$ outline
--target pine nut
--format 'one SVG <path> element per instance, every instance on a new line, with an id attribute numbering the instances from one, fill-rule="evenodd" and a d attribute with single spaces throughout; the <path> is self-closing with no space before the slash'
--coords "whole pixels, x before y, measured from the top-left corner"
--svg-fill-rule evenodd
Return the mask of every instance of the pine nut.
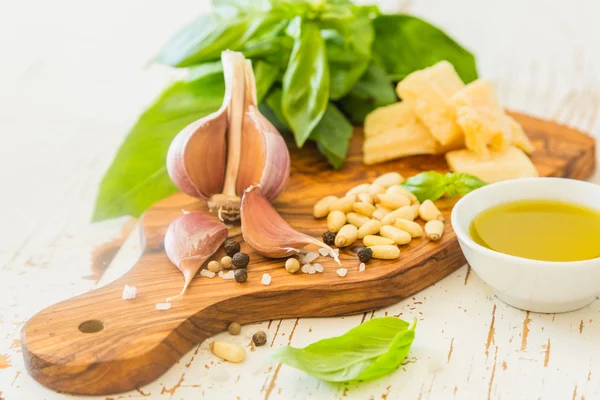
<path id="1" fill-rule="evenodd" d="M 368 235 L 363 238 L 363 244 L 368 247 L 384 245 L 393 245 L 396 243 L 391 239 L 390 239 L 375 235 Z"/>
<path id="2" fill-rule="evenodd" d="M 426 200 L 419 206 L 419 215 L 422 219 L 426 221 L 437 220 L 444 221 L 444 218 L 442 214 L 439 210 L 431 200 Z"/>
<path id="3" fill-rule="evenodd" d="M 339 230 L 335 238 L 335 245 L 338 247 L 345 247 L 350 245 L 356 241 L 358 231 L 355 225 L 350 224 L 346 224 Z"/>
<path id="4" fill-rule="evenodd" d="M 359 239 L 363 239 L 365 236 L 377 234 L 380 230 L 382 225 L 381 226 L 381 222 L 377 220 L 371 219 L 360 227 L 358 230 L 357 237 Z"/>
<path id="5" fill-rule="evenodd" d="M 299 262 L 296 258 L 290 258 L 286 260 L 285 265 L 286 270 L 290 273 L 294 273 L 298 271 L 300 267 Z"/>
<path id="6" fill-rule="evenodd" d="M 411 192 L 406 189 L 402 186 L 398 185 L 393 185 L 395 186 L 391 186 L 386 190 L 386 194 L 401 194 L 408 198 L 411 202 L 412 203 L 418 202 L 418 200 L 416 196 Z"/>
<path id="7" fill-rule="evenodd" d="M 397 185 L 403 182 L 403 178 L 399 173 L 395 172 L 392 172 L 381 175 L 373 182 L 373 184 L 377 184 L 381 185 L 386 188 L 391 186 L 393 185 Z"/>
<path id="8" fill-rule="evenodd" d="M 415 219 L 419 214 L 420 204 L 421 203 L 417 201 L 413 203 L 412 203 L 410 207 L 412 207 L 414 211 Z"/>
<path id="9" fill-rule="evenodd" d="M 327 216 L 330 210 L 329 209 L 330 204 L 334 201 L 339 199 L 338 198 L 337 196 L 326 196 L 320 200 L 314 205 L 313 212 L 313 216 L 318 219 L 319 218 L 323 218 Z"/>
<path id="10" fill-rule="evenodd" d="M 348 191 L 346 194 L 347 196 L 350 195 L 357 195 L 363 193 L 368 193 L 370 186 L 368 183 L 364 183 L 366 184 L 361 184 L 356 186 Z"/>
<path id="11" fill-rule="evenodd" d="M 397 246 L 393 245 L 377 245 L 373 246 L 368 247 L 372 250 L 372 257 L 379 259 L 393 259 L 398 258 L 400 254 L 400 250 Z"/>
<path id="12" fill-rule="evenodd" d="M 352 207 L 356 200 L 356 195 L 349 195 L 333 201 L 329 205 L 329 212 L 336 210 L 343 211 L 341 212 L 347 213 L 352 211 Z"/>
<path id="13" fill-rule="evenodd" d="M 373 185 L 370 185 L 369 191 L 368 193 L 372 196 L 376 196 L 374 195 L 380 194 L 385 192 L 385 187 L 379 184 L 372 184 Z"/>
<path id="14" fill-rule="evenodd" d="M 375 196 L 374 198 L 375 202 L 379 204 L 384 207 L 392 209 L 397 209 L 401 207 L 410 205 L 410 200 L 403 195 L 399 194 L 387 194 L 383 193 Z"/>
<path id="15" fill-rule="evenodd" d="M 444 231 L 444 222 L 440 220 L 430 220 L 425 225 L 425 232 L 427 236 L 430 240 L 435 241 L 441 239 Z"/>
<path id="16" fill-rule="evenodd" d="M 234 363 L 240 363 L 245 359 L 246 355 L 245 349 L 239 345 L 223 341 L 212 341 L 209 346 L 212 352 L 217 356 L 227 361 Z"/>
<path id="17" fill-rule="evenodd" d="M 407 232 L 390 225 L 384 225 L 380 230 L 380 235 L 387 238 L 394 240 L 395 243 L 399 245 L 408 244 L 412 239 L 411 235 Z"/>
<path id="18" fill-rule="evenodd" d="M 423 235 L 423 230 L 421 226 L 417 223 L 411 220 L 401 219 L 403 218 L 399 218 L 395 220 L 394 226 L 409 233 L 413 239 L 414 238 L 419 237 Z"/>
<path id="19" fill-rule="evenodd" d="M 359 201 L 363 203 L 366 203 L 372 205 L 374 204 L 373 199 L 371 195 L 367 193 L 362 193 L 357 195 Z"/>
<path id="20" fill-rule="evenodd" d="M 341 227 L 346 224 L 346 216 L 344 212 L 337 210 L 333 210 L 335 211 L 331 211 L 327 217 L 327 224 L 328 230 L 335 233 L 339 231 Z"/>
<path id="21" fill-rule="evenodd" d="M 353 206 L 353 210 L 357 213 L 365 216 L 370 218 L 376 209 L 372 204 L 370 204 L 362 202 L 355 202 Z"/>
<path id="22" fill-rule="evenodd" d="M 346 218 L 347 222 L 359 228 L 363 225 L 370 220 L 370 218 L 366 216 L 356 213 L 352 212 L 346 214 Z"/>
<path id="23" fill-rule="evenodd" d="M 372 217 L 373 218 L 380 220 L 381 220 L 388 214 L 393 210 L 391 210 L 381 206 L 377 206 L 375 211 L 373 212 Z"/>
<path id="24" fill-rule="evenodd" d="M 400 218 L 408 220 L 414 220 L 416 216 L 415 211 L 411 206 L 405 206 L 389 213 L 382 218 L 381 221 L 383 225 L 392 225 L 396 220 L 396 219 Z"/>

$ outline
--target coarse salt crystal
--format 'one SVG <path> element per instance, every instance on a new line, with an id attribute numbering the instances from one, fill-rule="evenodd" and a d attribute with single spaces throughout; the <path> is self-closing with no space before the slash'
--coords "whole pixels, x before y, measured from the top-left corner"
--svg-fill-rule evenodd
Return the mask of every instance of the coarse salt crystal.
<path id="1" fill-rule="evenodd" d="M 167 302 L 165 303 L 156 303 L 156 306 L 155 306 L 157 310 L 161 310 L 161 311 L 170 309 L 171 307 L 171 303 Z"/>
<path id="2" fill-rule="evenodd" d="M 213 380 L 219 382 L 227 381 L 229 377 L 229 373 L 224 365 L 219 365 L 212 367 L 209 371 L 208 376 Z"/>
<path id="3" fill-rule="evenodd" d="M 315 262 L 314 267 L 316 271 L 317 272 L 322 273 L 324 270 L 323 266 L 321 264 L 317 263 L 316 264 Z"/>
<path id="4" fill-rule="evenodd" d="M 122 299 L 126 300 L 133 299 L 136 297 L 136 293 L 137 291 L 136 287 L 125 285 L 122 295 Z"/>
<path id="5" fill-rule="evenodd" d="M 308 263 L 310 263 L 315 260 L 319 257 L 319 254 L 315 252 L 309 252 L 304 256 L 304 260 Z"/>
<path id="6" fill-rule="evenodd" d="M 316 269 L 315 267 L 311 265 L 309 268 L 309 269 L 308 273 L 310 274 L 314 274 L 316 273 Z"/>
<path id="7" fill-rule="evenodd" d="M 219 275 L 222 279 L 234 279 L 235 277 L 235 272 L 232 270 L 226 273 L 222 273 L 223 271 L 220 272 Z"/>
<path id="8" fill-rule="evenodd" d="M 307 273 L 309 273 L 311 266 L 310 264 L 306 264 L 302 266 L 301 271 L 306 274 Z"/>
<path id="9" fill-rule="evenodd" d="M 265 285 L 269 285 L 271 283 L 272 277 L 267 273 L 265 273 L 262 275 L 261 284 Z"/>
<path id="10" fill-rule="evenodd" d="M 359 267 L 359 271 L 361 272 L 365 271 L 366 268 L 365 263 L 360 263 Z"/>
<path id="11" fill-rule="evenodd" d="M 213 278 L 216 274 L 217 273 L 204 269 L 203 268 L 200 272 L 200 275 L 203 276 L 210 278 Z"/>
<path id="12" fill-rule="evenodd" d="M 341 277 L 345 277 L 347 274 L 347 269 L 345 268 L 340 268 L 336 270 L 337 274 Z"/>
<path id="13" fill-rule="evenodd" d="M 339 251 L 341 250 L 337 249 L 333 249 L 332 257 L 334 257 L 334 258 L 338 256 L 339 256 Z"/>
<path id="14" fill-rule="evenodd" d="M 326 248 L 319 248 L 319 250 L 318 251 L 321 256 L 328 256 L 330 254 L 330 250 Z"/>

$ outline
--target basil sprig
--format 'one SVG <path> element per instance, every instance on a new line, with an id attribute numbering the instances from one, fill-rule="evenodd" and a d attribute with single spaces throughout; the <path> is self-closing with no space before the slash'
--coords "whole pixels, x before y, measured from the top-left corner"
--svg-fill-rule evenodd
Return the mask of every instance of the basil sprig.
<path id="1" fill-rule="evenodd" d="M 428 171 L 416 175 L 403 182 L 402 186 L 414 194 L 421 203 L 427 199 L 434 201 L 440 198 L 445 194 L 451 197 L 458 196 L 463 196 L 476 189 L 486 185 L 484 181 L 472 175 L 465 173 L 449 173 L 443 174 L 433 171 Z"/>

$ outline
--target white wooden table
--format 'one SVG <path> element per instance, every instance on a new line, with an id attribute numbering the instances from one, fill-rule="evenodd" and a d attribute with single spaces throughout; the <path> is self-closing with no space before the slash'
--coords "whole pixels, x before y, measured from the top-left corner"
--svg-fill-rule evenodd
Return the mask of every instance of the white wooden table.
<path id="1" fill-rule="evenodd" d="M 181 24 L 208 7 L 207 2 L 195 0 L 106 0 L 101 2 L 22 0 L 0 0 L 0 181 L 2 185 L 0 219 L 0 398 L 9 400 L 68 398 L 39 386 L 25 371 L 19 343 L 19 330 L 30 316 L 48 305 L 97 287 L 119 276 L 132 265 L 140 250 L 136 235 L 130 236 L 100 281 L 90 280 L 93 250 L 104 243 L 127 236 L 134 223 L 128 218 L 88 225 L 98 182 L 127 130 L 144 107 L 164 86 L 168 76 L 164 70 L 145 67 L 150 55 Z M 346 318 L 277 320 L 244 327 L 242 337 L 228 338 L 246 345 L 251 334 L 260 329 L 267 331 L 270 344 L 251 353 L 243 365 L 223 364 L 201 343 L 155 383 L 111 398 L 238 399 L 336 398 L 377 399 L 592 399 L 600 397 L 600 301 L 576 312 L 557 315 L 528 314 L 503 304 L 479 278 L 464 267 L 437 284 L 389 308 Z M 566 123 L 599 136 L 600 132 L 600 29 L 600 3 L 587 0 L 506 0 L 499 2 L 472 0 L 416 0 L 407 2 L 379 2 L 386 11 L 403 8 L 443 27 L 477 54 L 480 74 L 496 83 L 502 101 L 507 107 Z M 406 365 L 390 376 L 369 383 L 340 385 L 326 384 L 285 366 L 268 364 L 270 349 L 289 344 L 299 346 L 342 333 L 367 318 L 393 314 L 419 319 L 416 339 Z"/>

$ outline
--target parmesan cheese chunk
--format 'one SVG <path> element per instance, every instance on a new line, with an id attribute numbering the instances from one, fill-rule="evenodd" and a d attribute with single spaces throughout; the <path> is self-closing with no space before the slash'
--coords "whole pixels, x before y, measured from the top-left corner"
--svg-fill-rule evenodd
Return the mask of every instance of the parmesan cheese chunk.
<path id="1" fill-rule="evenodd" d="M 397 85 L 396 90 L 399 97 L 405 102 L 413 107 L 416 115 L 431 132 L 434 138 L 443 146 L 463 142 L 462 128 L 457 124 L 455 109 L 449 101 L 452 96 L 462 88 L 464 84 L 456 72 L 452 64 L 447 61 L 442 61 L 430 67 L 411 73 Z"/>
<path id="2" fill-rule="evenodd" d="M 485 80 L 480 79 L 467 85 L 453 95 L 450 101 L 455 108 L 458 123 L 464 132 L 466 147 L 476 153 L 480 158 L 485 159 L 489 158 L 490 150 L 502 151 L 514 143 L 523 150 L 529 152 L 533 149 L 522 128 L 515 120 L 508 116 L 498 102 L 492 84 Z"/>
<path id="3" fill-rule="evenodd" d="M 393 129 L 402 127 L 417 122 L 417 117 L 412 107 L 408 103 L 400 102 L 377 108 L 367 115 L 364 122 L 364 129 L 365 137 L 372 137 L 389 131 Z"/>
<path id="4" fill-rule="evenodd" d="M 435 154 L 438 149 L 438 145 L 431 134 L 424 125 L 419 122 L 414 122 L 403 127 L 395 128 L 376 136 L 366 138 L 363 144 L 363 160 L 364 164 L 369 165 L 378 163 L 402 157 L 421 154 Z"/>
<path id="5" fill-rule="evenodd" d="M 490 151 L 488 160 L 482 160 L 475 152 L 468 150 L 455 150 L 446 154 L 446 159 L 452 171 L 459 172 L 468 173 L 475 176 L 488 183 L 492 183 L 505 180 L 527 177 L 537 177 L 538 173 L 534 165 L 524 152 L 515 147 L 510 147 L 502 151 Z"/>

